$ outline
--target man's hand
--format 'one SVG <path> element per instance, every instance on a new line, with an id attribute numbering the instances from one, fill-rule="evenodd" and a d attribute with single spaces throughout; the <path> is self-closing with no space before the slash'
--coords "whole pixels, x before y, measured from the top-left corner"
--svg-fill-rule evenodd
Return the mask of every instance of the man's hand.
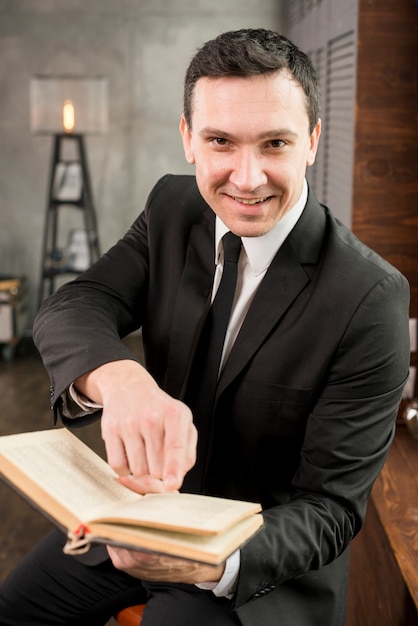
<path id="1" fill-rule="evenodd" d="M 206 582 L 219 582 L 224 572 L 225 566 L 216 566 L 203 565 L 186 560 L 179 559 L 172 557 L 157 555 L 109 546 L 107 546 L 108 553 L 115 567 L 123 571 L 136 578 L 151 581 L 160 581 L 177 583 L 196 584 Z"/>
<path id="2" fill-rule="evenodd" d="M 153 379 L 140 364 L 132 360 L 123 360 L 108 363 L 92 371 L 75 381 L 75 388 L 87 397 L 103 406 L 101 426 L 102 436 L 105 443 L 108 463 L 118 474 L 122 483 L 131 489 L 140 493 L 172 491 L 180 488 L 186 474 L 194 465 L 196 458 L 197 432 L 193 424 L 191 411 L 186 405 L 170 396 L 160 389 Z"/>

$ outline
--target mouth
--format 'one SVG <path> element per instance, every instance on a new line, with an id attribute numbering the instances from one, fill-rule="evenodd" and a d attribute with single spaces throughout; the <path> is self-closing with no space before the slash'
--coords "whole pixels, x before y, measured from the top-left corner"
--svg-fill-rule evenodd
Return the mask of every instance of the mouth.
<path id="1" fill-rule="evenodd" d="M 259 198 L 246 198 L 234 197 L 233 195 L 233 200 L 240 203 L 245 205 L 252 206 L 263 203 L 270 199 L 272 197 L 271 196 Z"/>

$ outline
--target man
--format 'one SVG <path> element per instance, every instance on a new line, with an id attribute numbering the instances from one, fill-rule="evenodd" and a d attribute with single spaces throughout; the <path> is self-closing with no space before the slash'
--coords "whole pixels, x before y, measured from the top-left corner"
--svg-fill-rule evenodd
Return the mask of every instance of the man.
<path id="1" fill-rule="evenodd" d="M 125 485 L 141 493 L 181 489 L 262 502 L 265 527 L 222 566 L 213 568 L 185 561 L 108 547 L 109 560 L 92 552 L 89 564 L 60 553 L 65 538 L 53 534 L 35 549 L 3 586 L 0 598 L 1 624 L 104 624 L 115 610 L 147 599 L 142 625 L 344 626 L 350 540 L 361 528 L 371 487 L 383 464 L 393 436 L 396 414 L 409 367 L 408 284 L 399 272 L 363 245 L 316 200 L 305 180 L 306 167 L 313 164 L 320 135 L 318 84 L 309 59 L 289 41 L 273 32 L 258 29 L 226 33 L 202 46 L 186 73 L 184 107 L 180 128 L 187 162 L 195 165 L 196 177 L 167 176 L 157 183 L 144 210 L 124 237 L 95 266 L 49 299 L 35 321 L 34 336 L 50 375 L 54 409 L 69 426 L 98 413 L 109 462 Z M 198 345 L 206 316 L 219 286 L 224 260 L 222 236 L 229 231 L 242 238 L 238 277 L 213 407 L 208 396 L 201 405 L 204 381 L 198 372 L 206 357 Z M 121 343 L 119 338 L 142 326 L 146 371 Z"/>

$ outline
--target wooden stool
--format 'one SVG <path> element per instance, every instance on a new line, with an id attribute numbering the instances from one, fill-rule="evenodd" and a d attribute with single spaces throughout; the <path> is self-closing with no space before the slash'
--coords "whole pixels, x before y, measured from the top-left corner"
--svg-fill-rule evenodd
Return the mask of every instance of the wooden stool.
<path id="1" fill-rule="evenodd" d="M 142 616 L 145 605 L 141 604 L 126 608 L 122 610 L 115 615 L 115 618 L 119 625 L 120 626 L 138 626 L 142 620 Z"/>

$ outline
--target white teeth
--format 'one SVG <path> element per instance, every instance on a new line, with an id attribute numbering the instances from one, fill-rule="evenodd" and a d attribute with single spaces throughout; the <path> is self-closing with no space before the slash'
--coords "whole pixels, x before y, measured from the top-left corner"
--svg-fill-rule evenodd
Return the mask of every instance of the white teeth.
<path id="1" fill-rule="evenodd" d="M 247 199 L 236 197 L 234 197 L 234 200 L 247 205 L 254 205 L 265 201 L 267 198 Z"/>

